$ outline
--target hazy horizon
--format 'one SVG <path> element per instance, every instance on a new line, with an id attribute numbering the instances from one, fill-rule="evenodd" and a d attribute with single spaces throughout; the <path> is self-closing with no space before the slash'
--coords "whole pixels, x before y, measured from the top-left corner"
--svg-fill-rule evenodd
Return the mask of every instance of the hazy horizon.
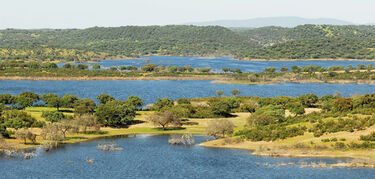
<path id="1" fill-rule="evenodd" d="M 26 0 L 14 0 L 3 2 L 0 11 L 0 29 L 12 28 L 21 29 L 47 29 L 86 28 L 95 26 L 110 27 L 133 25 L 158 25 L 185 24 L 195 22 L 201 22 L 223 20 L 241 20 L 266 17 L 291 17 L 291 16 L 314 19 L 323 18 L 329 18 L 347 21 L 357 24 L 362 24 L 375 23 L 375 13 L 371 13 L 374 6 L 375 8 L 375 1 L 369 0 L 332 0 L 328 1 L 322 0 L 284 0 L 281 2 L 278 0 L 267 0 L 263 1 L 249 0 L 206 0 L 202 1 L 196 0 L 139 0 L 135 1 L 125 0 L 82 0 L 78 1 L 70 0 L 61 1 L 37 0 L 30 1 Z"/>

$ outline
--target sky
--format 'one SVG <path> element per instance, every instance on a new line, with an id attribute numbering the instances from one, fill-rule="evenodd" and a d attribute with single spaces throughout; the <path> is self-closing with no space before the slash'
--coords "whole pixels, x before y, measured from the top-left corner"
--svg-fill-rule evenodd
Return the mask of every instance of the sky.
<path id="1" fill-rule="evenodd" d="M 295 16 L 309 18 L 334 18 L 349 21 L 360 24 L 365 23 L 375 23 L 375 0 L 1 0 L 0 11 L 0 29 L 11 28 L 33 29 L 36 28 L 84 28 L 96 26 L 105 26 L 146 25 L 157 25 L 180 24 L 195 22 L 231 19 L 248 19 L 262 17 Z"/>

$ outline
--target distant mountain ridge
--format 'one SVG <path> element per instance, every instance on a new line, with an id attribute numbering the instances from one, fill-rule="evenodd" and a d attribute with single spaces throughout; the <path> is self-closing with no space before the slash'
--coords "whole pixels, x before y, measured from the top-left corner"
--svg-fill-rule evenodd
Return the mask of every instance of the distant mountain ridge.
<path id="1" fill-rule="evenodd" d="M 290 28 L 295 27 L 301 25 L 309 24 L 322 25 L 326 24 L 329 25 L 354 25 L 354 23 L 347 21 L 337 19 L 329 18 L 321 18 L 313 19 L 309 18 L 293 17 L 266 17 L 262 18 L 258 18 L 243 20 L 223 20 L 203 22 L 198 22 L 188 23 L 186 24 L 192 25 L 205 26 L 209 26 L 216 25 L 226 27 L 238 27 L 253 28 L 257 28 L 271 26 L 288 27 Z"/>

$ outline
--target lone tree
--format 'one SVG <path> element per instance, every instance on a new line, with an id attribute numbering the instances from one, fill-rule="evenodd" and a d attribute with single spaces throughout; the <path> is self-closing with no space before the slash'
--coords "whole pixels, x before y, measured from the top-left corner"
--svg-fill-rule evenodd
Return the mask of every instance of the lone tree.
<path id="1" fill-rule="evenodd" d="M 135 106 L 127 102 L 120 101 L 114 100 L 116 101 L 111 101 L 105 104 L 100 105 L 96 110 L 95 116 L 96 115 L 100 123 L 104 125 L 104 126 L 117 127 L 124 127 L 132 123 L 132 122 L 136 115 L 136 110 Z"/>
<path id="2" fill-rule="evenodd" d="M 240 94 L 240 90 L 239 89 L 235 89 L 231 91 L 231 94 L 234 96 L 238 96 Z"/>
<path id="3" fill-rule="evenodd" d="M 224 93 L 225 92 L 218 90 L 220 91 L 216 91 L 217 96 L 221 97 Z"/>
<path id="4" fill-rule="evenodd" d="M 24 92 L 20 94 L 16 97 L 17 105 L 21 106 L 21 108 L 24 108 L 32 106 L 32 105 L 40 99 L 39 97 L 40 96 L 36 94 L 31 92 Z"/>
<path id="5" fill-rule="evenodd" d="M 231 121 L 225 119 L 221 119 L 219 120 L 213 120 L 209 122 L 207 127 L 206 130 L 206 134 L 210 136 L 212 136 L 216 138 L 220 136 L 224 137 L 227 135 L 231 135 L 235 126 L 234 125 Z"/>
<path id="6" fill-rule="evenodd" d="M 167 111 L 163 111 L 165 112 L 160 112 L 153 114 L 148 117 L 148 120 L 154 124 L 156 126 L 161 126 L 164 131 L 169 126 L 171 125 L 175 127 L 179 127 L 182 126 L 181 120 L 179 119 L 177 115 L 176 116 L 173 112 Z"/>

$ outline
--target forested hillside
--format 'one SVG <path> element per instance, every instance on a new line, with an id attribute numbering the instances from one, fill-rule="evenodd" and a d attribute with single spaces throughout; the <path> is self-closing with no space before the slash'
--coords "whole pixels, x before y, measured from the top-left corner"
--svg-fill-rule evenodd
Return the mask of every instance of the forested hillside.
<path id="1" fill-rule="evenodd" d="M 1 55 L 4 59 L 19 58 L 43 58 L 72 60 L 71 55 L 58 52 L 63 51 L 69 51 L 73 54 L 84 54 L 80 56 L 99 57 L 111 57 L 120 55 L 130 57 L 136 57 L 140 55 L 151 55 L 155 54 L 164 55 L 229 55 L 238 54 L 248 48 L 253 48 L 256 46 L 254 42 L 242 39 L 241 36 L 226 28 L 215 26 L 208 27 L 186 26 L 150 26 L 146 27 L 129 26 L 125 27 L 108 28 L 98 27 L 80 30 L 35 30 L 31 31 L 19 30 L 5 30 L 0 32 L 0 48 L 6 48 L 5 53 Z M 82 59 L 77 55 L 76 59 Z M 47 51 L 46 48 L 52 48 Z M 16 50 L 8 50 L 10 49 L 18 49 Z M 38 53 L 34 53 L 35 49 Z"/>
<path id="2" fill-rule="evenodd" d="M 239 34 L 261 45 L 267 46 L 282 42 L 294 40 L 319 39 L 349 38 L 360 39 L 375 38 L 375 26 L 343 26 L 321 25 L 304 25 L 293 28 L 273 27 L 266 27 L 254 29 L 247 29 L 234 30 Z"/>
<path id="3" fill-rule="evenodd" d="M 51 29 L 33 30 L 18 30 L 14 29 L 0 30 L 0 59 L 25 59 L 82 61 L 109 58 L 137 57 L 143 55 L 188 55 L 211 56 L 233 56 L 238 58 L 257 59 L 296 59 L 300 58 L 307 59 L 313 58 L 317 59 L 322 58 L 375 59 L 375 26 L 343 26 L 321 25 L 304 25 L 293 28 L 273 27 L 267 27 L 252 29 L 230 29 L 218 26 L 194 26 L 173 25 L 169 26 L 131 26 L 106 28 L 102 27 L 96 27 L 85 29 L 75 29 L 55 30 Z"/>

